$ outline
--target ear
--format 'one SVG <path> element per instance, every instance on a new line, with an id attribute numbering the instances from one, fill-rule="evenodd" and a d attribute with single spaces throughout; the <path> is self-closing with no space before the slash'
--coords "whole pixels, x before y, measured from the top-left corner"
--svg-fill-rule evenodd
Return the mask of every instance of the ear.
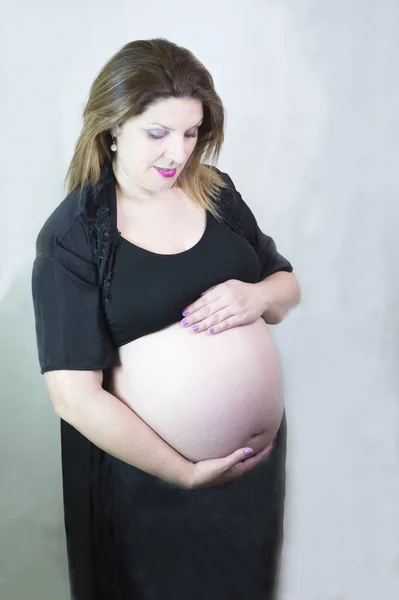
<path id="1" fill-rule="evenodd" d="M 121 131 L 121 124 L 119 123 L 113 127 L 109 130 L 112 137 L 117 137 L 120 135 Z"/>

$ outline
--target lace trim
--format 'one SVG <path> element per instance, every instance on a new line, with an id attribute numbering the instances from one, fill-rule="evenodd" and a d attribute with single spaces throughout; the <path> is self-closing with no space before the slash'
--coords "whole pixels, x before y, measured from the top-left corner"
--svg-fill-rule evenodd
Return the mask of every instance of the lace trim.
<path id="1" fill-rule="evenodd" d="M 103 262 L 102 273 L 99 274 L 103 282 L 102 287 L 104 300 L 108 303 L 111 299 L 111 288 L 112 272 L 114 264 L 116 247 L 121 234 L 112 224 L 112 220 L 109 214 L 109 208 L 102 206 L 97 209 L 95 219 L 89 225 L 89 231 L 94 253 Z"/>
<path id="2" fill-rule="evenodd" d="M 256 240 L 244 229 L 244 220 L 241 214 L 241 211 L 237 210 L 232 201 L 231 190 L 227 188 L 222 188 L 219 199 L 222 209 L 222 218 L 228 225 L 243 237 L 256 249 Z"/>

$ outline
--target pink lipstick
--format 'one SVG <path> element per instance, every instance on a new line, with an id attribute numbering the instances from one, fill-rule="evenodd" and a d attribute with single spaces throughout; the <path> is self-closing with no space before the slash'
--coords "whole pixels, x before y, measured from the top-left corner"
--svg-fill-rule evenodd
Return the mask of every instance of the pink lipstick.
<path id="1" fill-rule="evenodd" d="M 171 169 L 167 170 L 158 168 L 159 167 L 153 167 L 164 177 L 170 178 L 175 176 L 177 169 Z"/>

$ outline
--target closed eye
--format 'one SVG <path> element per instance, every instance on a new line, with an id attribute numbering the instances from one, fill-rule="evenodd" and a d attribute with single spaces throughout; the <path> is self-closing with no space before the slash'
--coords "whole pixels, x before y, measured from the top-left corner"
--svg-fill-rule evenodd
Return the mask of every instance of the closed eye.
<path id="1" fill-rule="evenodd" d="M 164 138 L 167 134 L 163 135 L 156 135 L 152 133 L 150 132 L 152 131 L 147 131 L 148 135 L 151 139 L 155 139 L 159 140 Z M 192 133 L 194 134 L 185 134 L 185 137 L 188 138 L 196 138 L 197 136 L 197 132 Z"/>

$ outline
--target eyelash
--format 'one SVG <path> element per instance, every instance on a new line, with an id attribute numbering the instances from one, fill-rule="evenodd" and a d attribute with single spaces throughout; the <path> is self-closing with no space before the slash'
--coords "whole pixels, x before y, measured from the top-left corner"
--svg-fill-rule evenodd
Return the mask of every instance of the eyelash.
<path id="1" fill-rule="evenodd" d="M 151 139 L 160 140 L 164 138 L 166 136 L 155 136 L 148 131 L 148 135 Z M 196 138 L 197 136 L 196 132 L 195 134 L 190 135 L 186 135 L 187 138 Z"/>

